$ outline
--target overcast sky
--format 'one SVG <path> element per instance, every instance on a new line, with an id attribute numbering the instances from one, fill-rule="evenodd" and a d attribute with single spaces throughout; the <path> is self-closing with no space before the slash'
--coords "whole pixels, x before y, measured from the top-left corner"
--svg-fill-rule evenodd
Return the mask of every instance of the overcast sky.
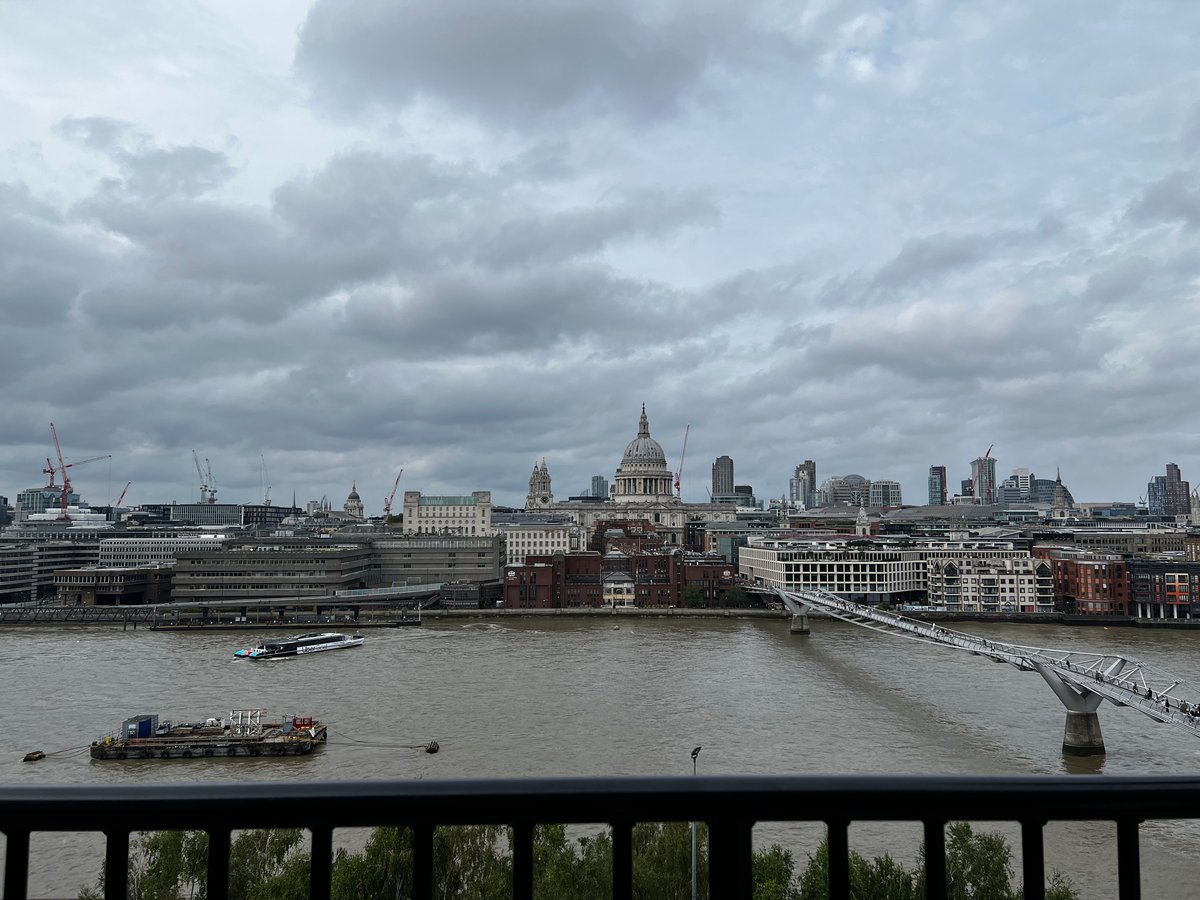
<path id="1" fill-rule="evenodd" d="M 683 498 L 704 501 L 714 457 L 727 453 L 760 497 L 781 496 L 794 465 L 813 457 L 820 477 L 851 472 L 901 481 L 908 502 L 924 502 L 929 465 L 946 464 L 953 485 L 992 443 L 1001 476 L 1022 465 L 1051 478 L 1057 465 L 1078 500 L 1137 499 L 1168 459 L 1200 483 L 1197 407 L 1200 359 L 1200 3 L 880 2 L 353 0 L 42 2 L 0 1 L 0 495 L 40 484 L 53 420 L 68 459 L 113 454 L 73 475 L 85 500 L 102 505 L 133 480 L 126 502 L 194 501 L 198 491 L 192 449 L 210 460 L 222 502 L 259 500 L 263 459 L 276 501 L 329 497 L 339 508 L 355 479 L 369 513 L 378 513 L 400 465 L 403 489 L 452 494 L 490 488 L 497 503 L 522 503 L 534 459 L 546 458 L 558 498 L 586 489 L 592 474 L 612 475 L 644 404 L 673 469 L 690 423 Z"/>

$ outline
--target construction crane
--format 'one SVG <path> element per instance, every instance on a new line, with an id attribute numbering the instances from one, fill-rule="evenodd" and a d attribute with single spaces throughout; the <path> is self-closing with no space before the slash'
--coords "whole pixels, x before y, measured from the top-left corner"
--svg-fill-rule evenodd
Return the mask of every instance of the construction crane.
<path id="1" fill-rule="evenodd" d="M 272 485 L 269 480 L 269 476 L 265 462 L 265 456 L 260 453 L 260 460 L 261 464 L 260 473 L 260 480 L 265 486 L 263 497 L 263 506 L 267 507 L 271 506 L 270 495 Z"/>
<path id="2" fill-rule="evenodd" d="M 111 459 L 111 455 L 100 455 L 69 463 L 65 462 L 62 455 L 61 448 L 54 424 L 50 422 L 50 432 L 58 462 L 58 472 L 61 476 L 60 514 L 58 518 L 59 522 L 69 522 L 70 518 L 67 512 L 72 485 L 67 469 L 104 459 Z M 53 469 L 52 463 L 47 459 L 47 469 Z M 53 486 L 53 473 L 51 473 L 51 486 Z"/>
<path id="3" fill-rule="evenodd" d="M 394 482 L 392 490 L 384 502 L 384 514 L 385 524 L 391 513 L 391 508 L 397 489 L 400 480 L 403 473 L 403 468 L 402 466 Z"/>
<path id="4" fill-rule="evenodd" d="M 677 498 L 681 495 L 681 478 L 686 454 L 686 450 L 690 428 L 690 423 L 685 427 L 685 435 L 683 443 L 679 467 L 674 476 L 674 487 Z"/>
<path id="5" fill-rule="evenodd" d="M 197 452 L 193 450 L 193 457 L 200 484 L 200 504 L 216 504 L 216 488 L 211 471 L 211 467 L 208 458 L 204 459 L 205 467 L 201 468 L 200 462 Z"/>
<path id="6" fill-rule="evenodd" d="M 117 499 L 112 505 L 114 509 L 119 508 L 128 490 L 132 483 L 131 481 L 127 481 L 127 482 Z"/>

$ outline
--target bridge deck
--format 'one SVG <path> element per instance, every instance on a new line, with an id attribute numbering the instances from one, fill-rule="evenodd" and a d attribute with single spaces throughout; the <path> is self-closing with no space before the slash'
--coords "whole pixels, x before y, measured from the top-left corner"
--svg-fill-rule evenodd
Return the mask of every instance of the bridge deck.
<path id="1" fill-rule="evenodd" d="M 1200 704 L 1193 693 L 1190 699 L 1182 695 L 1183 681 L 1134 657 L 1083 651 L 1033 647 L 1005 643 L 846 600 L 823 589 L 808 589 L 800 592 L 775 591 L 793 615 L 815 609 L 848 623 L 912 640 L 950 647 L 1011 665 L 1023 671 L 1046 671 L 1081 691 L 1098 695 L 1117 705 L 1133 708 L 1153 719 L 1182 728 L 1200 738 Z"/>

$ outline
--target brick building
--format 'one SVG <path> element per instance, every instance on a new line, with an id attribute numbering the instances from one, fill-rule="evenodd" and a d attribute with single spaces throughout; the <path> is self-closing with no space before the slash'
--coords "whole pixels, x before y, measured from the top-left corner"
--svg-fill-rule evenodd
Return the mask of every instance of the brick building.
<path id="1" fill-rule="evenodd" d="M 1138 618 L 1163 619 L 1183 619 L 1200 618 L 1200 563 L 1177 560 L 1131 560 L 1128 564 L 1131 614 Z"/>
<path id="2" fill-rule="evenodd" d="M 528 557 L 525 566 L 506 567 L 504 581 L 504 606 L 511 609 L 600 607 L 613 604 L 663 608 L 691 603 L 719 607 L 725 605 L 729 591 L 736 583 L 735 571 L 727 561 L 719 557 L 686 555 L 678 552 L 646 552 L 629 554 L 613 550 L 603 555 L 594 551 Z"/>
<path id="3" fill-rule="evenodd" d="M 1088 551 L 1075 547 L 1040 546 L 1033 549 L 1033 556 L 1046 560 L 1052 566 L 1055 608 L 1068 613 L 1084 615 L 1130 615 L 1128 565 L 1122 557 L 1114 554 Z"/>

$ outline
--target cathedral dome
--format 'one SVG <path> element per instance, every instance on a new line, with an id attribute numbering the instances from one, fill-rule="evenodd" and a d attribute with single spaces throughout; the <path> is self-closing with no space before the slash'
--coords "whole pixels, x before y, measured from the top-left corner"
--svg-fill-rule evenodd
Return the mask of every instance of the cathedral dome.
<path id="1" fill-rule="evenodd" d="M 673 476 L 667 466 L 665 454 L 660 444 L 650 436 L 646 411 L 643 404 L 637 436 L 628 445 L 616 474 L 615 499 L 623 501 L 646 502 L 676 501 L 672 489 Z"/>
<path id="2" fill-rule="evenodd" d="M 643 405 L 638 434 L 627 446 L 621 464 L 623 468 L 631 464 L 639 464 L 643 467 L 647 464 L 660 464 L 665 467 L 666 463 L 665 454 L 660 444 L 650 436 L 648 428 L 648 418 Z"/>
<path id="3" fill-rule="evenodd" d="M 356 489 L 356 483 L 352 485 L 352 489 L 348 496 L 348 500 L 359 500 L 361 499 Z"/>

